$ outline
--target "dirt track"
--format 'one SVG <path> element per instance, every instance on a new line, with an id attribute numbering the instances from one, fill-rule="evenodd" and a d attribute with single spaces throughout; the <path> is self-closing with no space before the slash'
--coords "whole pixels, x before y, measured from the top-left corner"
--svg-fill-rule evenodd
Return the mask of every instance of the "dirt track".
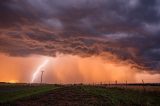
<path id="1" fill-rule="evenodd" d="M 22 106 L 88 106 L 99 105 L 101 100 L 103 99 L 98 99 L 98 98 L 93 96 L 93 95 L 87 93 L 82 90 L 81 90 L 78 88 L 71 86 L 73 87 L 65 87 L 58 89 L 57 89 L 46 94 L 41 95 L 37 97 L 35 97 L 28 99 L 24 100 L 20 100 L 15 103 L 15 105 Z"/>

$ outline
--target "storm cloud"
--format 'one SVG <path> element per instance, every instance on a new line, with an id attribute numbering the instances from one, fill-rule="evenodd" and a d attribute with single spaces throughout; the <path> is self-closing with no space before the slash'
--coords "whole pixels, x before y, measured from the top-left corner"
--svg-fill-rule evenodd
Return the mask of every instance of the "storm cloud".
<path id="1" fill-rule="evenodd" d="M 0 2 L 0 52 L 8 54 L 12 56 L 26 56 L 34 54 L 46 55 L 51 56 L 56 56 L 56 53 L 60 53 L 67 54 L 77 55 L 86 57 L 96 55 L 102 56 L 104 59 L 109 57 L 113 62 L 115 57 L 117 62 L 126 61 L 133 64 L 132 68 L 136 68 L 150 70 L 154 71 L 159 73 L 160 67 L 160 8 L 160 4 L 159 0 L 4 0 Z"/>

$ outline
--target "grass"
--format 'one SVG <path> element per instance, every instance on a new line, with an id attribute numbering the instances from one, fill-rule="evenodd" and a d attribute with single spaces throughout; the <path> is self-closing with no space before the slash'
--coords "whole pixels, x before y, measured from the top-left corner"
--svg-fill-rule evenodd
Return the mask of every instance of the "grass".
<path id="1" fill-rule="evenodd" d="M 72 104 L 76 104 L 88 106 L 90 105 L 99 106 L 160 106 L 160 94 L 159 90 L 147 90 L 146 91 L 137 89 L 126 88 L 112 87 L 97 86 L 85 85 L 65 85 L 60 87 L 55 85 L 32 85 L 32 86 L 24 84 L 11 84 L 1 85 L 0 83 L 0 103 L 6 103 L 13 104 L 17 102 L 17 101 L 21 101 L 22 104 L 25 103 L 31 102 L 33 99 L 33 103 L 42 104 L 51 104 L 56 105 L 57 103 L 64 104 L 64 105 L 67 103 Z M 54 91 L 56 92 L 48 92 L 57 88 L 58 88 L 60 88 Z M 156 86 L 156 88 L 157 89 L 159 89 L 160 86 Z M 155 87 L 148 87 L 151 89 L 155 88 Z"/>
<path id="2" fill-rule="evenodd" d="M 99 104 L 104 105 L 121 106 L 125 106 L 123 105 L 130 106 L 138 106 L 136 105 L 141 106 L 160 106 L 160 92 L 146 92 L 133 90 L 129 89 L 115 88 L 104 88 L 100 87 L 86 86 L 81 86 L 81 90 L 83 90 L 90 94 L 94 95 L 95 96 L 98 98 L 99 98 Z"/>
<path id="3" fill-rule="evenodd" d="M 19 85 L 15 84 L 7 84 L 5 85 L 1 85 L 0 88 L 0 103 L 10 102 L 12 101 L 26 97 L 28 97 L 39 94 L 47 92 L 51 90 L 53 90 L 57 88 L 56 86 L 52 85 L 30 85 L 32 86 L 28 85 L 18 84 Z"/>

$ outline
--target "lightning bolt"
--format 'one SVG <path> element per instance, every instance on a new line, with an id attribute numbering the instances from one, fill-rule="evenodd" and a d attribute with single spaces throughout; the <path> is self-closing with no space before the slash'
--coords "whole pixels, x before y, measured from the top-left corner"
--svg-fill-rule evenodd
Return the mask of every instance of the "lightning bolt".
<path id="1" fill-rule="evenodd" d="M 37 69 L 33 74 L 32 78 L 31 83 L 33 83 L 35 79 L 37 76 L 37 75 L 42 69 L 44 67 L 48 64 L 49 60 L 50 59 L 46 59 Z"/>

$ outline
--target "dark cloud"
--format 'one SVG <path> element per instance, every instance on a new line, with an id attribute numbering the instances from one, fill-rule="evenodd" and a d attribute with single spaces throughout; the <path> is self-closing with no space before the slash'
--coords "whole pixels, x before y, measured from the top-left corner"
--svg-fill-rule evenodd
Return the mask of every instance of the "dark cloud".
<path id="1" fill-rule="evenodd" d="M 120 61 L 126 61 L 132 64 L 136 68 L 152 70 L 159 73 L 160 67 L 160 38 L 159 34 L 160 30 L 160 10 L 159 8 L 160 4 L 158 0 L 92 0 L 4 0 L 0 2 L 0 51 L 7 53 L 13 56 L 27 56 L 33 54 L 37 54 L 55 56 L 56 52 L 84 56 L 100 55 L 109 53 L 115 57 Z M 107 55 L 103 55 L 104 58 Z"/>

